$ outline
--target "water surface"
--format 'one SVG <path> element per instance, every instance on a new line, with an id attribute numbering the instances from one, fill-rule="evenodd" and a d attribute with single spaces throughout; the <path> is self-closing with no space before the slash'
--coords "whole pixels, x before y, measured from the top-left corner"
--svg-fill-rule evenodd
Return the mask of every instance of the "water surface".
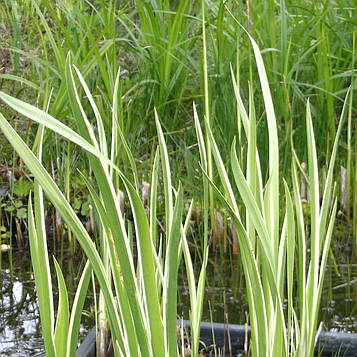
<path id="1" fill-rule="evenodd" d="M 14 356 L 18 357 L 39 356 L 44 352 L 34 282 L 28 261 L 24 260 L 25 252 L 14 252 L 14 264 L 10 272 L 8 261 L 3 255 L 2 268 L 0 272 L 0 356 Z M 211 257 L 207 277 L 208 282 L 206 292 L 203 316 L 204 321 L 226 322 L 237 324 L 244 324 L 247 320 L 248 307 L 244 287 L 244 281 L 241 270 L 238 265 L 221 257 Z M 324 323 L 326 331 L 345 332 L 352 332 L 357 333 L 357 264 L 346 264 L 338 267 L 338 272 L 332 265 L 328 268 L 322 297 L 320 318 Z M 178 315 L 188 320 L 189 294 L 184 269 L 181 269 L 178 303 Z M 80 331 L 82 336 L 93 326 L 93 318 L 85 317 Z M 93 303 L 93 296 L 89 296 L 86 306 L 87 311 Z M 67 280 L 67 284 L 72 287 L 76 285 L 76 278 Z M 82 264 L 71 264 L 78 267 Z M 71 265 L 66 262 L 66 268 Z"/>

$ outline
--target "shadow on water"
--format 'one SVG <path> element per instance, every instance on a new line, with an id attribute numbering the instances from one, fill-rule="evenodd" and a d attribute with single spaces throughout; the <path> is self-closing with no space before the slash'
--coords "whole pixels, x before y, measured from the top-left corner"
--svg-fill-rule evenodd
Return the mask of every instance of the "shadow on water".
<path id="1" fill-rule="evenodd" d="M 9 270 L 6 259 L 2 259 L 2 269 L 0 273 L 0 356 L 15 356 L 19 357 L 32 356 L 38 356 L 44 352 L 34 283 L 28 259 L 22 251 L 14 255 L 13 270 Z M 207 286 L 204 307 L 203 320 L 236 324 L 246 324 L 248 307 L 244 287 L 244 281 L 240 267 L 232 262 L 229 258 L 225 259 L 221 256 L 211 257 L 207 273 Z M 325 285 L 322 298 L 320 319 L 324 322 L 324 331 L 345 332 L 357 332 L 357 264 L 347 264 L 338 267 L 338 271 L 331 266 L 326 274 Z M 184 269 L 180 269 L 180 283 L 178 301 L 178 313 L 181 318 L 188 319 L 189 294 Z M 94 317 L 83 317 L 80 333 L 82 337 L 94 324 Z M 93 295 L 89 296 L 86 305 L 87 312 L 93 305 Z M 76 286 L 76 278 L 67 282 L 69 289 Z M 77 263 L 72 265 L 78 267 L 82 265 Z M 74 278 L 79 273 L 73 271 Z M 65 266 L 71 265 L 67 260 Z"/>

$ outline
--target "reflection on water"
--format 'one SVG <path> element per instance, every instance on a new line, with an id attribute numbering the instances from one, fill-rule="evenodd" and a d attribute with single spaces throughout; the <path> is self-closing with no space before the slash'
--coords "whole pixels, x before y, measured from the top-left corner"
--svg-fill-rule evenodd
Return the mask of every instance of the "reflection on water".
<path id="1" fill-rule="evenodd" d="M 17 276 L 15 272 L 11 275 L 9 270 L 2 270 L 0 273 L 0 356 L 16 356 L 20 357 L 35 356 L 43 351 L 43 341 L 41 335 L 39 316 L 33 282 L 32 275 L 25 273 Z"/>
<path id="2" fill-rule="evenodd" d="M 33 278 L 28 265 L 21 264 L 23 256 L 13 260 L 18 262 L 18 268 L 14 268 L 11 274 L 9 269 L 0 270 L 0 356 L 13 356 L 17 357 L 38 356 L 44 352 L 42 339 Z M 227 322 L 237 324 L 244 324 L 247 320 L 246 313 L 248 309 L 244 287 L 244 281 L 241 270 L 237 265 L 226 261 L 222 263 L 222 258 L 211 258 L 207 272 L 207 285 L 203 316 L 204 321 Z M 357 265 L 350 264 L 339 268 L 338 274 L 331 268 L 326 273 L 326 281 L 323 291 L 320 319 L 324 322 L 325 330 L 334 331 L 357 332 Z M 189 296 L 185 273 L 182 268 L 180 275 L 180 283 L 178 301 L 178 312 L 181 317 L 188 319 Z M 94 323 L 89 319 L 84 319 L 81 330 L 84 334 Z M 89 304 L 93 305 L 93 297 L 89 299 Z M 76 286 L 75 281 L 72 285 L 68 280 L 69 286 Z"/>
<path id="3" fill-rule="evenodd" d="M 207 272 L 207 280 L 208 284 L 205 297 L 203 316 L 203 320 L 208 321 L 237 324 L 243 324 L 247 322 L 247 316 L 248 306 L 243 276 L 240 268 L 236 265 L 226 261 L 222 262 L 221 257 L 211 259 L 209 270 Z M 319 319 L 323 322 L 325 331 L 340 332 L 350 332 L 357 333 L 357 264 L 347 264 L 339 267 L 337 271 L 333 266 L 329 266 L 325 276 L 325 282 L 322 294 Z M 190 318 L 186 307 L 190 304 L 188 291 L 188 287 L 183 283 L 179 289 L 179 303 L 178 312 L 181 317 L 185 319 Z"/>
<path id="4" fill-rule="evenodd" d="M 10 265 L 7 254 L 2 256 L 0 270 L 0 356 L 29 357 L 44 356 L 44 346 L 41 329 L 34 279 L 31 270 L 29 251 L 14 250 L 12 269 L 9 269 Z M 79 277 L 77 272 L 83 268 L 80 256 L 70 259 L 67 251 L 65 251 L 63 260 L 65 263 L 62 268 L 66 281 L 70 303 L 74 296 L 74 291 L 77 285 Z M 88 329 L 93 326 L 92 318 L 83 316 L 79 336 L 81 338 L 86 335 Z M 57 280 L 55 274 L 52 276 L 55 305 L 57 297 Z M 93 306 L 93 297 L 90 296 L 87 300 L 86 305 Z"/>
<path id="5" fill-rule="evenodd" d="M 328 330 L 336 332 L 353 332 L 357 333 L 357 265 L 355 264 L 339 266 L 338 272 L 335 272 L 331 266 L 329 273 L 326 274 L 321 307 L 321 313 L 320 317 L 324 322 Z"/>

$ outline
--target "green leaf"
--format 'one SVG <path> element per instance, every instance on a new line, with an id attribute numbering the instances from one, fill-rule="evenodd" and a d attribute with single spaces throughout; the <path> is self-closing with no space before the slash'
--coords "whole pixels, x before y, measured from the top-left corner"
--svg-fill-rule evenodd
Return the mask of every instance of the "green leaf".
<path id="1" fill-rule="evenodd" d="M 171 356 L 177 356 L 177 324 L 176 320 L 177 316 L 177 294 L 178 252 L 181 235 L 180 236 L 182 220 L 183 200 L 182 186 L 179 185 L 175 204 L 173 212 L 173 216 L 167 243 L 165 262 L 164 284 L 163 289 L 163 309 L 167 348 L 166 355 Z"/>
<path id="2" fill-rule="evenodd" d="M 173 211 L 173 202 L 172 193 L 171 176 L 170 167 L 167 149 L 163 134 L 159 120 L 156 110 L 155 111 L 155 119 L 157 130 L 161 157 L 161 161 L 163 173 L 164 190 L 165 202 L 165 213 L 166 229 L 166 233 L 167 237 L 170 236 L 170 231 L 172 223 Z"/>
<path id="3" fill-rule="evenodd" d="M 44 253 L 42 249 L 44 244 L 41 244 L 42 236 L 38 236 L 36 229 L 32 205 L 32 199 L 30 194 L 29 199 L 28 218 L 29 236 L 31 256 L 31 261 L 33 267 L 39 306 L 42 328 L 42 332 L 44 340 L 46 351 L 48 357 L 56 357 L 54 338 L 54 316 L 52 294 L 51 276 L 48 267 L 48 261 L 45 260 L 47 256 L 47 249 Z"/>
<path id="4" fill-rule="evenodd" d="M 144 284 L 144 291 L 146 306 L 148 314 L 154 355 L 161 356 L 165 355 L 164 345 L 163 322 L 161 316 L 161 309 L 157 287 L 155 263 L 153 249 L 152 239 L 150 235 L 150 229 L 146 213 L 141 200 L 136 190 L 126 178 L 122 175 L 122 179 L 126 187 L 132 208 L 134 218 L 138 247 L 139 260 L 141 260 L 142 272 Z"/>
<path id="5" fill-rule="evenodd" d="M 21 208 L 17 210 L 17 214 L 16 214 L 18 218 L 23 219 L 25 219 L 27 216 L 27 209 L 24 207 Z"/>
<path id="6" fill-rule="evenodd" d="M 55 340 L 56 352 L 58 356 L 65 356 L 66 354 L 68 333 L 69 317 L 69 310 L 68 295 L 66 286 L 64 278 L 60 266 L 54 256 L 53 258 L 56 272 L 58 283 L 59 298 L 58 302 L 57 315 L 55 330 Z"/>
<path id="7" fill-rule="evenodd" d="M 103 265 L 99 255 L 95 248 L 94 244 L 78 218 L 64 196 L 56 185 L 53 180 L 35 156 L 0 112 L 0 127 L 6 137 L 22 159 L 39 183 L 56 208 L 60 213 L 62 217 L 76 236 L 84 251 L 91 263 L 100 285 L 103 290 L 106 299 L 113 335 L 119 335 L 120 331 L 118 323 L 119 319 L 118 312 L 115 306 L 115 301 L 110 288 L 110 284 L 106 277 Z"/>
<path id="8" fill-rule="evenodd" d="M 92 273 L 92 269 L 90 265 L 89 261 L 87 261 L 82 273 L 80 280 L 77 287 L 71 311 L 70 319 L 68 329 L 68 337 L 66 345 L 67 348 L 66 353 L 66 357 L 75 357 L 76 353 L 78 341 L 78 337 L 83 308 L 87 295 L 88 287 Z"/>

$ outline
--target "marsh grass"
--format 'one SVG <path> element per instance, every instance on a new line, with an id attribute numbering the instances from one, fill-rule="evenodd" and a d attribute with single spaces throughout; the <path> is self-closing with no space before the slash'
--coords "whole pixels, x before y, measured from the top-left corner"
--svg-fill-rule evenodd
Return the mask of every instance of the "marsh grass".
<path id="1" fill-rule="evenodd" d="M 177 274 L 179 263 L 179 250 L 183 249 L 188 266 L 192 264 L 185 237 L 189 223 L 189 217 L 182 224 L 183 206 L 182 185 L 176 191 L 171 184 L 171 174 L 166 145 L 157 114 L 156 119 L 159 143 L 152 171 L 151 206 L 150 221 L 147 216 L 135 180 L 133 185 L 113 163 L 114 156 L 112 151 L 122 137 L 114 138 L 109 148 L 105 139 L 103 122 L 94 100 L 79 70 L 74 67 L 80 83 L 89 101 L 96 120 L 96 130 L 89 123 L 76 87 L 69 56 L 66 65 L 66 76 L 68 88 L 72 93 L 71 105 L 77 119 L 78 133 L 61 123 L 45 112 L 2 93 L 0 98 L 24 115 L 39 123 L 40 137 L 37 148 L 42 151 L 43 130 L 42 125 L 65 137 L 88 151 L 88 157 L 98 190 L 83 172 L 82 177 L 87 186 L 99 218 L 100 246 L 98 250 L 66 199 L 41 163 L 5 119 L 1 116 L 3 134 L 9 139 L 37 180 L 34 197 L 36 224 L 33 218 L 31 199 L 29 213 L 32 261 L 38 285 L 40 289 L 39 300 L 42 306 L 41 318 L 47 320 L 43 326 L 48 355 L 73 355 L 72 339 L 76 339 L 82 306 L 75 305 L 69 322 L 67 293 L 59 266 L 55 263 L 59 283 L 60 297 L 55 328 L 52 303 L 46 305 L 52 299 L 49 269 L 41 270 L 41 264 L 49 265 L 45 244 L 43 200 L 40 185 L 72 231 L 88 258 L 88 267 L 83 274 L 87 277 L 89 266 L 93 269 L 100 286 L 107 318 L 109 322 L 116 355 L 177 355 L 177 329 L 176 325 L 177 305 Z M 130 244 L 130 235 L 119 207 L 117 192 L 113 183 L 114 173 L 119 176 L 122 185 L 127 191 L 134 220 L 138 259 L 135 264 Z M 165 230 L 156 241 L 156 204 L 158 181 L 159 162 L 161 162 L 165 202 Z M 192 294 L 192 322 L 198 327 L 201 313 L 205 278 L 202 274 L 196 294 Z M 114 110 L 112 119 L 113 133 L 118 127 L 118 119 Z M 130 152 L 125 145 L 135 178 L 136 167 Z M 79 291 L 80 296 L 85 295 L 88 280 L 84 278 L 86 282 Z M 119 81 L 118 74 L 114 92 L 116 93 Z M 199 337 L 195 337 L 195 346 L 197 346 Z M 114 95 L 113 108 L 117 105 Z M 195 279 L 192 275 L 191 281 L 195 284 Z"/>
<path id="2" fill-rule="evenodd" d="M 80 71 L 71 64 L 70 55 L 66 61 L 66 78 L 68 89 L 72 94 L 70 104 L 76 119 L 78 133 L 45 112 L 0 92 L 0 98 L 18 112 L 40 124 L 36 157 L 4 117 L 0 115 L 0 125 L 3 132 L 35 177 L 34 216 L 31 196 L 29 203 L 29 226 L 32 260 L 39 297 L 47 353 L 52 356 L 61 355 L 72 356 L 75 350 L 81 313 L 92 268 L 98 280 L 101 291 L 99 307 L 106 309 L 98 321 L 109 321 L 116 355 L 161 355 L 176 356 L 178 351 L 177 330 L 177 276 L 181 254 L 184 256 L 190 294 L 191 354 L 196 357 L 198 350 L 208 254 L 209 184 L 227 207 L 239 235 L 239 243 L 246 284 L 252 330 L 252 356 L 313 356 L 321 294 L 337 205 L 336 199 L 332 196 L 334 163 L 336 159 L 339 137 L 349 101 L 348 92 L 337 131 L 323 193 L 321 207 L 316 148 L 309 102 L 306 109 L 308 160 L 308 180 L 311 193 L 310 228 L 306 231 L 299 187 L 296 155 L 292 164 L 292 195 L 284 180 L 285 212 L 282 227 L 279 222 L 280 210 L 279 159 L 278 136 L 273 104 L 261 53 L 255 41 L 248 35 L 253 48 L 265 103 L 269 134 L 269 178 L 265 183 L 262 177 L 256 135 L 256 120 L 252 93 L 249 99 L 249 112 L 245 109 L 232 72 L 237 104 L 248 143 L 245 174 L 236 152 L 236 143 L 232 143 L 231 156 L 233 181 L 230 181 L 210 126 L 206 124 L 207 137 L 203 135 L 195 106 L 193 111 L 203 177 L 204 205 L 204 241 L 202 266 L 196 286 L 193 264 L 186 237 L 190 222 L 193 206 L 192 202 L 183 220 L 183 190 L 181 184 L 177 189 L 173 189 L 167 148 L 157 113 L 155 119 L 158 136 L 158 146 L 153 163 L 151 184 L 150 213 L 148 217 L 140 197 L 135 161 L 119 128 L 116 107 L 120 74 L 117 74 L 113 97 L 112 134 L 119 130 L 118 136 L 112 135 L 111 146 L 107 144 L 103 121 L 95 101 Z M 95 182 L 84 173 L 80 174 L 87 186 L 97 213 L 100 236 L 99 250 L 94 244 L 66 199 L 41 163 L 44 127 L 48 128 L 86 150 Z M 44 227 L 44 211 L 42 189 L 74 233 L 88 259 L 70 316 L 66 286 L 58 263 L 54 260 L 60 293 L 56 323 L 54 319 L 51 282 Z M 138 258 L 135 264 L 131 245 L 131 236 L 119 206 L 116 175 L 127 192 L 134 221 Z M 156 221 L 159 163 L 162 169 L 164 200 L 164 232 L 157 237 Z M 115 148 L 120 140 L 126 152 L 134 179 L 132 184 L 115 164 Z M 207 146 L 211 151 L 224 191 L 220 191 L 208 171 Z M 95 127 L 90 124 L 82 103 L 88 99 L 95 119 Z M 231 183 L 235 185 L 245 206 L 245 219 L 240 211 Z M 80 97 L 77 87 L 77 80 L 84 92 L 85 99 Z M 310 255 L 306 250 L 308 232 L 310 236 Z M 296 278 L 298 291 L 293 294 L 293 283 Z M 287 313 L 282 305 L 287 300 Z"/>
<path id="3" fill-rule="evenodd" d="M 305 140 L 304 114 L 306 101 L 309 96 L 313 115 L 316 119 L 317 144 L 324 148 L 324 154 L 329 152 L 336 129 L 336 119 L 348 87 L 353 79 L 353 35 L 355 20 L 353 16 L 354 3 L 348 0 L 307 3 L 294 3 L 288 0 L 238 3 L 234 1 L 211 1 L 191 3 L 186 1 L 170 3 L 163 1 L 138 2 L 135 8 L 131 2 L 95 1 L 90 4 L 84 1 L 51 2 L 35 0 L 28 2 L 5 0 L 1 6 L 7 23 L 15 25 L 11 4 L 16 3 L 24 23 L 21 24 L 21 48 L 12 45 L 11 52 L 16 57 L 19 53 L 25 60 L 29 74 L 26 82 L 18 76 L 11 79 L 40 91 L 40 103 L 46 103 L 53 88 L 50 114 L 66 123 L 69 99 L 64 78 L 65 59 L 68 52 L 86 80 L 92 95 L 96 98 L 106 130 L 110 130 L 110 105 L 117 71 L 120 64 L 123 79 L 120 83 L 119 93 L 120 127 L 126 139 L 130 136 L 129 144 L 145 157 L 157 132 L 153 120 L 155 106 L 161 118 L 170 151 L 182 150 L 196 142 L 193 127 L 192 98 L 196 102 L 199 116 L 209 111 L 209 120 L 224 160 L 229 161 L 229 146 L 238 127 L 238 140 L 243 151 L 246 144 L 239 115 L 235 107 L 230 78 L 231 63 L 243 98 L 249 98 L 248 79 L 252 82 L 254 92 L 259 94 L 258 77 L 251 70 L 251 49 L 235 19 L 245 27 L 255 39 L 262 50 L 271 89 L 278 110 L 276 114 L 279 133 L 282 138 L 283 161 L 281 168 L 284 175 L 290 173 L 291 141 L 293 130 L 297 139 Z M 267 146 L 266 123 L 261 120 L 265 104 L 258 98 L 256 104 L 258 139 L 262 147 Z M 299 145 L 296 150 L 306 160 L 307 151 Z M 201 50 L 201 37 L 206 34 L 206 50 Z M 268 153 L 261 151 L 260 160 L 268 163 Z M 207 87 L 204 83 L 205 70 L 210 80 Z M 205 9 L 204 34 L 202 29 L 203 8 Z M 324 155 L 320 156 L 319 166 L 324 164 Z M 43 160 L 48 161 L 47 149 Z M 141 137 L 143 132 L 147 134 L 144 141 Z M 263 20 L 261 13 L 268 14 Z M 327 126 L 322 118 L 327 118 Z M 185 135 L 177 134 L 185 130 Z M 208 109 L 205 99 L 209 100 Z"/>
<path id="4" fill-rule="evenodd" d="M 310 228 L 306 227 L 303 214 L 298 179 L 296 155 L 292 163 L 292 173 L 293 189 L 291 194 L 287 184 L 284 180 L 284 196 L 280 192 L 278 134 L 275 114 L 267 77 L 260 50 L 252 37 L 248 34 L 255 56 L 265 108 L 269 137 L 269 178 L 264 182 L 257 147 L 256 120 L 251 88 L 249 100 L 249 111 L 245 109 L 238 90 L 234 90 L 248 143 L 245 173 L 236 153 L 236 141 L 231 146 L 231 168 L 234 179 L 230 180 L 211 129 L 208 133 L 214 159 L 220 178 L 223 190 L 218 189 L 215 182 L 209 180 L 217 194 L 230 211 L 233 222 L 238 232 L 240 249 L 245 276 L 252 330 L 252 356 L 313 356 L 321 294 L 337 206 L 336 198 L 332 196 L 333 184 L 332 180 L 338 145 L 338 140 L 346 114 L 350 92 L 347 93 L 334 143 L 325 184 L 323 188 L 322 203 L 320 207 L 320 194 L 317 155 L 309 100 L 306 109 L 306 124 L 308 155 L 308 179 L 311 195 Z M 239 208 L 233 188 L 238 190 L 245 207 L 245 215 Z M 281 199 L 285 196 L 285 212 L 282 227 L 279 222 Z M 310 255 L 306 253 L 308 232 L 310 237 Z M 297 281 L 296 292 L 293 296 L 293 281 Z M 287 304 L 287 313 L 283 307 L 284 300 Z M 233 73 L 233 85 L 236 86 Z M 299 297 L 296 301 L 295 294 Z"/>

